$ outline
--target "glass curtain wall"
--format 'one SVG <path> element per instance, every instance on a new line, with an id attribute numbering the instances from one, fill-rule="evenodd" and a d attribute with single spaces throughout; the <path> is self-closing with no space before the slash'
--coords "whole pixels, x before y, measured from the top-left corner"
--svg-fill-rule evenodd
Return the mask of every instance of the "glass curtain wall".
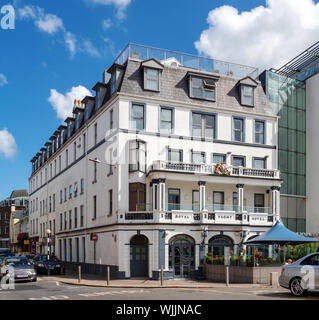
<path id="1" fill-rule="evenodd" d="M 305 83 L 294 79 L 284 77 L 269 71 L 267 71 L 259 77 L 266 89 L 266 93 L 276 115 L 280 116 L 279 123 L 279 136 L 278 140 L 279 168 L 283 182 L 281 189 L 281 214 L 282 220 L 290 230 L 301 232 L 306 232 L 305 228 L 306 206 L 305 202 L 306 190 L 306 87 Z"/>

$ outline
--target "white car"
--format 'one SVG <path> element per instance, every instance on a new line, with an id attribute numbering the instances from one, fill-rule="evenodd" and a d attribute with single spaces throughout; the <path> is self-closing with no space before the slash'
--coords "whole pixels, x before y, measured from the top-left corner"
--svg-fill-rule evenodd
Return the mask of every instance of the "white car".
<path id="1" fill-rule="evenodd" d="M 285 288 L 290 289 L 291 293 L 296 296 L 300 296 L 304 295 L 309 291 L 319 291 L 319 252 L 310 254 L 302 258 L 291 264 L 287 264 L 283 266 L 281 274 L 279 278 L 279 283 L 281 287 Z"/>

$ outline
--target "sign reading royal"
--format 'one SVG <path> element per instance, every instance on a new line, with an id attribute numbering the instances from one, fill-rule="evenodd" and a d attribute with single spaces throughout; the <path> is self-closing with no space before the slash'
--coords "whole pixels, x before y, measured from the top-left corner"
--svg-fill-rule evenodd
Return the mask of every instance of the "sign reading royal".
<path id="1" fill-rule="evenodd" d="M 0 12 L 1 13 L 0 18 L 1 19 L 0 24 L 1 29 L 6 30 L 11 29 L 15 29 L 15 10 L 13 6 L 11 5 L 5 5 L 1 7 Z"/>

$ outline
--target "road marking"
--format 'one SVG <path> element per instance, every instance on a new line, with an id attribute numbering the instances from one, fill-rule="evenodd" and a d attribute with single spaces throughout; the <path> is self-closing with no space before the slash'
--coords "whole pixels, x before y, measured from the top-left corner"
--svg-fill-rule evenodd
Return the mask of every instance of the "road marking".
<path id="1" fill-rule="evenodd" d="M 115 295 L 120 294 L 118 295 L 127 294 L 145 293 L 151 293 L 151 291 L 147 290 L 135 290 L 127 291 L 129 290 L 124 290 L 122 291 L 110 291 L 100 292 L 92 293 L 82 294 L 78 294 L 79 296 L 88 297 L 92 297 L 108 295 Z"/>
<path id="2" fill-rule="evenodd" d="M 60 283 L 58 282 L 55 283 L 57 284 L 55 285 L 60 286 Z"/>
<path id="3" fill-rule="evenodd" d="M 58 295 L 56 296 L 45 297 L 35 298 L 29 298 L 29 300 L 63 300 L 70 299 L 70 297 L 62 295 Z"/>

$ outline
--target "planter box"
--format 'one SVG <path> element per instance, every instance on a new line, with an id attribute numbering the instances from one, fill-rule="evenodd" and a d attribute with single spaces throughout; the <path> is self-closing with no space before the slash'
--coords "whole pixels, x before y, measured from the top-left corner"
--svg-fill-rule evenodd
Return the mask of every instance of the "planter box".
<path id="1" fill-rule="evenodd" d="M 229 266 L 229 283 L 237 283 L 260 284 L 270 284 L 270 272 L 277 272 L 280 276 L 282 267 L 280 266 L 262 266 L 256 267 L 234 266 Z M 222 265 L 205 264 L 204 268 L 204 272 L 206 280 L 210 280 L 213 282 L 221 282 L 225 283 L 226 279 L 226 266 Z"/>

